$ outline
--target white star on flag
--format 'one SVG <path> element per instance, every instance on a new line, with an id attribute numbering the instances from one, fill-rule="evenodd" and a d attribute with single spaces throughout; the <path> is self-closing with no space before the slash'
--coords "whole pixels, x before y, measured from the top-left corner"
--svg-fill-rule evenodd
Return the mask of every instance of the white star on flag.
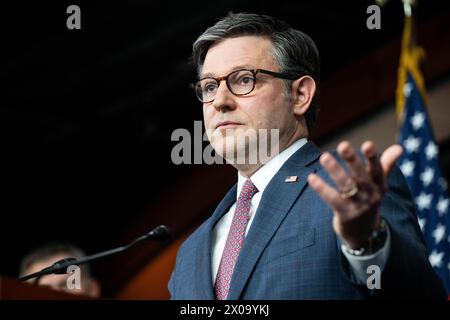
<path id="1" fill-rule="evenodd" d="M 405 160 L 400 167 L 401 170 L 403 174 L 407 177 L 412 176 L 415 165 L 414 161 L 410 160 Z"/>
<path id="2" fill-rule="evenodd" d="M 447 211 L 449 203 L 449 199 L 447 198 L 445 199 L 441 197 L 440 198 L 437 204 L 437 209 L 439 213 L 440 216 L 444 215 Z"/>
<path id="3" fill-rule="evenodd" d="M 432 199 L 432 194 L 426 194 L 423 192 L 422 191 L 418 197 L 416 197 L 416 203 L 419 209 L 419 210 L 428 209 L 430 208 L 431 201 Z"/>
<path id="4" fill-rule="evenodd" d="M 417 138 L 411 135 L 410 134 L 406 140 L 404 140 L 404 146 L 406 150 L 410 153 L 417 152 L 421 142 L 421 138 Z"/>
<path id="5" fill-rule="evenodd" d="M 425 119 L 425 116 L 423 112 L 416 112 L 410 119 L 412 127 L 413 125 L 414 130 L 417 130 L 421 128 L 424 123 Z"/>
<path id="6" fill-rule="evenodd" d="M 426 156 L 428 160 L 435 158 L 438 153 L 438 148 L 436 144 L 431 141 L 430 141 L 426 147 L 425 150 Z"/>
<path id="7" fill-rule="evenodd" d="M 420 174 L 420 178 L 422 181 L 425 187 L 426 187 L 433 181 L 434 175 L 434 171 L 432 168 L 428 167 L 426 167 L 425 171 Z"/>
<path id="8" fill-rule="evenodd" d="M 435 250 L 433 250 L 431 254 L 429 256 L 429 260 L 432 267 L 436 267 L 440 268 L 440 267 L 442 263 L 442 259 L 444 255 L 444 253 L 442 252 L 439 253 Z"/>
<path id="9" fill-rule="evenodd" d="M 432 234 L 435 240 L 435 242 L 436 244 L 440 242 L 445 236 L 445 232 L 446 230 L 445 226 L 439 223 L 435 229 Z"/>

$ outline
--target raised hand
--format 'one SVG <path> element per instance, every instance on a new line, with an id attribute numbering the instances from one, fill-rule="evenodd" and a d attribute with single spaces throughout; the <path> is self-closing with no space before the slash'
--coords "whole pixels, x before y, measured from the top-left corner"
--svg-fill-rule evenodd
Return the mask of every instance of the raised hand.
<path id="1" fill-rule="evenodd" d="M 366 159 L 366 163 L 359 157 L 354 148 L 348 141 L 343 141 L 338 146 L 337 151 L 339 155 L 345 162 L 348 170 L 347 173 L 330 153 L 324 153 L 320 159 L 320 163 L 327 171 L 336 184 L 337 188 L 332 187 L 315 174 L 309 174 L 308 181 L 310 185 L 334 211 L 333 228 L 337 235 L 353 250 L 364 246 L 374 228 L 378 227 L 381 221 L 379 208 L 387 187 L 387 177 L 395 162 L 401 155 L 403 151 L 402 147 L 398 145 L 392 145 L 384 151 L 381 157 L 378 156 L 373 142 L 367 141 L 362 144 L 361 151 Z"/>

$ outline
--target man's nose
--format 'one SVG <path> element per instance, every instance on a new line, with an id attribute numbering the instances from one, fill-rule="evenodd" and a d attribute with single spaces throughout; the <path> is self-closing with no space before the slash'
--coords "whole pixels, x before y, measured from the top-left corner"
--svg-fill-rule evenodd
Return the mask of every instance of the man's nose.
<path id="1" fill-rule="evenodd" d="M 231 91 L 229 89 L 225 81 L 221 81 L 217 90 L 215 98 L 212 104 L 215 109 L 220 112 L 226 112 L 224 111 L 234 110 L 236 107 L 235 97 Z"/>

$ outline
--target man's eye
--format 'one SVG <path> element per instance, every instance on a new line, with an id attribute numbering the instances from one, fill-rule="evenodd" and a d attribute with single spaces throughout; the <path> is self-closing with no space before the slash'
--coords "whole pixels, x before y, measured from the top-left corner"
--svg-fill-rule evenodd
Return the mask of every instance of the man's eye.
<path id="1" fill-rule="evenodd" d="M 214 92 L 217 88 L 217 84 L 215 83 L 208 83 L 204 85 L 203 91 L 206 92 L 211 93 L 209 92 Z"/>
<path id="2" fill-rule="evenodd" d="M 247 75 L 239 78 L 237 82 L 239 85 L 243 85 L 247 86 L 249 85 L 253 85 L 254 79 L 252 76 Z"/>

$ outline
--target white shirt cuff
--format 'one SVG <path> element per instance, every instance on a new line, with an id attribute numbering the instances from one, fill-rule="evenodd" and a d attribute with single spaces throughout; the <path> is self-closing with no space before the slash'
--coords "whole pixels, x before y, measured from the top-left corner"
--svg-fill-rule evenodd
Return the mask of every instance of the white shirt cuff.
<path id="1" fill-rule="evenodd" d="M 351 268 L 359 283 L 366 284 L 368 276 L 371 276 L 372 272 L 368 271 L 368 267 L 373 265 L 378 266 L 381 271 L 383 271 L 387 261 L 389 255 L 391 238 L 389 226 L 386 224 L 387 231 L 387 235 L 384 246 L 376 252 L 370 255 L 356 256 L 346 252 L 345 248 L 343 244 L 341 246 L 341 250 L 348 262 Z"/>

